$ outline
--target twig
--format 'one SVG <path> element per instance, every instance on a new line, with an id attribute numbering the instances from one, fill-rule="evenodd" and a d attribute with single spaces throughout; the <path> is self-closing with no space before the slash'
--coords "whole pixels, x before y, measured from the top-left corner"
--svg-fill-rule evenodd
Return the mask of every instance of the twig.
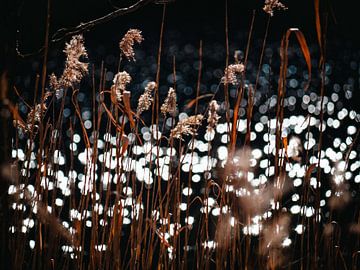
<path id="1" fill-rule="evenodd" d="M 134 4 L 130 6 L 118 9 L 114 11 L 96 19 L 83 23 L 71 28 L 63 28 L 59 29 L 54 33 L 49 41 L 49 45 L 57 43 L 67 38 L 67 37 L 86 32 L 90 30 L 96 26 L 110 21 L 118 17 L 135 11 L 142 7 L 143 7 L 155 0 L 139 0 Z M 29 53 L 22 53 L 19 48 L 19 42 L 17 42 L 17 46 L 16 50 L 18 57 L 25 58 L 37 55 L 43 53 L 45 49 L 45 45 L 36 51 Z"/>

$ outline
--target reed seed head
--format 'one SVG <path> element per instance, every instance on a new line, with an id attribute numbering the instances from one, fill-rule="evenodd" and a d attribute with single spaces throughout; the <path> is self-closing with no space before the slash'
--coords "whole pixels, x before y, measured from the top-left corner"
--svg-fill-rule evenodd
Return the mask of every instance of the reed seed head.
<path id="1" fill-rule="evenodd" d="M 265 0 L 265 4 L 264 5 L 263 10 L 271 16 L 275 15 L 274 14 L 274 11 L 275 9 L 280 10 L 285 10 L 288 8 L 278 0 Z"/>
<path id="2" fill-rule="evenodd" d="M 82 35 L 77 35 L 72 37 L 70 43 L 66 43 L 64 51 L 66 56 L 65 68 L 62 75 L 58 80 L 54 73 L 50 75 L 50 87 L 56 91 L 60 91 L 60 88 L 64 88 L 75 87 L 75 85 L 80 83 L 84 75 L 88 73 L 88 64 L 79 60 L 84 57 L 87 58 L 87 52 L 84 45 L 84 40 Z"/>
<path id="3" fill-rule="evenodd" d="M 113 85 L 111 88 L 111 94 L 117 102 L 120 102 L 122 99 L 123 93 L 126 89 L 126 85 L 131 82 L 131 76 L 125 71 L 121 72 L 120 72 L 115 75 L 113 81 Z"/>
<path id="4" fill-rule="evenodd" d="M 152 93 L 156 87 L 156 83 L 152 81 L 153 82 L 149 82 L 145 88 L 145 90 L 143 94 L 140 97 L 138 102 L 137 113 L 139 115 L 143 112 L 149 109 L 153 101 Z"/>
<path id="5" fill-rule="evenodd" d="M 218 110 L 220 106 L 218 104 L 216 100 L 212 100 L 209 105 L 208 117 L 207 121 L 208 123 L 207 130 L 209 131 L 213 131 L 217 124 L 220 117 L 217 113 Z"/>
<path id="6" fill-rule="evenodd" d="M 203 116 L 200 114 L 192 116 L 191 116 L 180 121 L 178 123 L 175 128 L 171 130 L 171 137 L 181 139 L 183 135 L 196 135 L 197 133 L 197 128 L 200 124 L 201 126 L 201 121 L 203 120 Z"/>
<path id="7" fill-rule="evenodd" d="M 243 64 L 230 64 L 225 70 L 225 75 L 222 77 L 221 82 L 225 84 L 229 84 L 236 85 L 239 83 L 238 76 L 239 75 L 243 73 L 245 69 Z"/>
<path id="8" fill-rule="evenodd" d="M 140 30 L 136 29 L 129 29 L 120 42 L 119 46 L 123 55 L 129 60 L 131 60 L 135 61 L 135 54 L 134 49 L 133 47 L 135 42 L 139 44 L 143 41 L 143 38 Z"/>
<path id="9" fill-rule="evenodd" d="M 173 116 L 175 115 L 176 111 L 177 103 L 177 99 L 175 90 L 171 87 L 169 88 L 168 94 L 164 102 L 161 107 L 161 113 L 165 115 L 168 113 Z"/>

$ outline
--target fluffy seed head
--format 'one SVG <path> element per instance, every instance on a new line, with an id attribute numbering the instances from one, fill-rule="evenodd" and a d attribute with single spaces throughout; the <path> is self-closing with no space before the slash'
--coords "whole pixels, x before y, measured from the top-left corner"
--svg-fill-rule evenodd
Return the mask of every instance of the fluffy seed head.
<path id="1" fill-rule="evenodd" d="M 230 64 L 225 70 L 225 75 L 221 78 L 222 83 L 226 84 L 230 84 L 234 85 L 238 84 L 238 80 L 237 75 L 239 75 L 244 72 L 244 65 L 242 64 Z"/>
<path id="2" fill-rule="evenodd" d="M 260 248 L 260 253 L 264 256 L 276 258 L 275 261 L 270 260 L 270 264 L 278 266 L 283 263 L 284 257 L 282 250 L 283 245 L 282 244 L 285 239 L 289 236 L 289 228 L 291 220 L 288 215 L 283 214 L 274 219 L 270 224 L 266 224 L 262 232 L 262 242 Z"/>
<path id="3" fill-rule="evenodd" d="M 120 49 L 123 54 L 129 60 L 135 60 L 134 55 L 135 57 L 134 49 L 133 47 L 135 42 L 139 43 L 140 44 L 143 40 L 143 38 L 140 30 L 136 29 L 129 29 L 122 39 L 119 44 Z"/>
<path id="4" fill-rule="evenodd" d="M 139 115 L 144 111 L 148 110 L 150 107 L 153 101 L 152 93 L 153 91 L 156 87 L 156 83 L 154 82 L 149 82 L 145 88 L 145 90 L 143 94 L 140 97 L 138 102 L 137 113 Z"/>
<path id="5" fill-rule="evenodd" d="M 216 100 L 212 100 L 209 105 L 208 117 L 207 120 L 208 124 L 207 129 L 208 131 L 212 131 L 217 124 L 220 117 L 217 113 L 219 106 Z"/>
<path id="6" fill-rule="evenodd" d="M 58 80 L 54 73 L 50 75 L 50 87 L 56 91 L 58 91 L 62 88 L 66 88 L 73 87 L 81 81 L 84 75 L 88 73 L 88 63 L 82 62 L 79 60 L 83 57 L 88 57 L 84 44 L 84 40 L 82 35 L 77 35 L 72 37 L 70 43 L 66 43 L 64 51 L 66 55 L 65 69 L 64 69 L 63 73 Z"/>
<path id="7" fill-rule="evenodd" d="M 175 128 L 171 130 L 171 137 L 181 139 L 183 135 L 196 135 L 197 127 L 202 124 L 201 123 L 203 116 L 200 114 L 192 116 L 191 116 L 182 120 L 178 122 Z"/>
<path id="8" fill-rule="evenodd" d="M 42 122 L 42 117 L 44 117 L 44 114 L 47 109 L 46 101 L 52 94 L 52 92 L 46 92 L 44 95 L 42 103 L 37 104 L 32 108 L 28 114 L 26 122 L 26 124 L 22 123 L 18 120 L 17 123 L 19 128 L 26 132 L 30 131 L 36 128 L 34 132 L 36 132 L 37 127 L 38 129 L 38 124 Z"/>
<path id="9" fill-rule="evenodd" d="M 265 0 L 265 4 L 264 5 L 263 10 L 271 16 L 275 15 L 274 14 L 274 11 L 275 9 L 280 10 L 285 10 L 288 8 L 278 0 Z"/>
<path id="10" fill-rule="evenodd" d="M 123 93 L 126 89 L 126 85 L 131 82 L 131 76 L 125 71 L 121 72 L 120 72 L 115 75 L 113 81 L 113 85 L 111 88 L 111 93 L 113 101 L 114 102 L 120 102 L 122 99 Z"/>
<path id="11" fill-rule="evenodd" d="M 177 104 L 177 100 L 176 93 L 174 89 L 170 87 L 167 97 L 161 107 L 161 113 L 165 115 L 168 113 L 173 116 L 175 115 L 176 111 Z"/>

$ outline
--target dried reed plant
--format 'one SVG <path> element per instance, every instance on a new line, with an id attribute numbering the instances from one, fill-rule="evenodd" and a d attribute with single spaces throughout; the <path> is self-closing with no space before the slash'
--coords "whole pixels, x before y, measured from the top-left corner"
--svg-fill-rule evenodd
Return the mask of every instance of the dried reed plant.
<path id="1" fill-rule="evenodd" d="M 351 196 L 345 177 L 349 155 L 335 167 L 331 181 L 332 193 L 326 204 L 332 210 L 329 217 L 323 215 L 320 201 L 321 142 L 318 151 L 318 164 L 309 161 L 310 152 L 300 137 L 283 135 L 287 79 L 289 39 L 291 33 L 295 34 L 305 59 L 311 82 L 311 63 L 310 52 L 304 36 L 299 29 L 290 29 L 284 34 L 280 49 L 280 67 L 274 123 L 268 123 L 268 157 L 260 165 L 267 173 L 262 178 L 256 174 L 259 169 L 259 155 L 252 146 L 254 139 L 252 128 L 260 128 L 253 121 L 254 105 L 257 101 L 257 88 L 263 62 L 270 19 L 276 10 L 287 9 L 280 1 L 266 0 L 264 10 L 269 16 L 255 80 L 246 74 L 255 15 L 252 19 L 244 60 L 238 51 L 234 53 L 235 63 L 229 64 L 229 45 L 224 73 L 215 92 L 200 94 L 202 67 L 202 41 L 199 47 L 199 69 L 196 97 L 183 107 L 177 101 L 175 56 L 173 60 L 173 84 L 162 104 L 159 91 L 162 82 L 160 75 L 165 9 L 164 4 L 158 52 L 156 80 L 148 82 L 133 111 L 131 75 L 121 68 L 121 56 L 135 62 L 134 44 L 143 42 L 142 31 L 130 28 L 119 43 L 121 54 L 110 91 L 106 86 L 106 67 L 102 64 L 99 77 L 92 73 L 91 120 L 85 119 L 77 97 L 81 80 L 89 73 L 88 64 L 82 61 L 87 55 L 82 35 L 75 36 L 65 46 L 66 61 L 63 73 L 59 78 L 52 74 L 47 78 L 52 91 L 44 92 L 41 102 L 35 101 L 25 121 L 22 120 L 16 106 L 12 106 L 15 126 L 28 136 L 17 133 L 13 143 L 18 147 L 19 141 L 24 140 L 24 152 L 14 151 L 14 167 L 20 169 L 15 181 L 10 181 L 9 196 L 12 200 L 11 235 L 10 247 L 15 250 L 10 259 L 14 269 L 30 268 L 36 269 L 187 269 L 191 267 L 201 269 L 278 269 L 283 268 L 318 269 L 321 248 L 326 247 L 329 269 L 334 269 L 342 264 L 357 268 L 358 243 L 347 249 L 340 246 L 341 229 L 334 220 L 336 212 L 351 202 Z M 303 189 L 289 199 L 289 191 L 297 188 L 288 180 L 289 169 L 297 167 L 298 179 L 303 178 Z M 293 228 L 294 220 L 285 206 L 290 200 L 299 201 L 297 228 Z M 359 234 L 359 213 L 348 229 L 354 234 Z M 220 148 L 215 139 L 218 129 L 226 129 L 221 139 L 225 146 Z M 317 31 L 321 49 L 323 38 L 316 5 Z M 74 112 L 70 121 L 64 122 L 65 105 Z M 70 106 L 65 104 L 67 88 L 72 89 Z M 61 100 L 60 105 L 48 99 L 54 92 Z M 229 97 L 229 86 L 236 90 L 234 103 Z M 9 179 L 16 175 L 6 167 L 3 174 Z M 84 140 L 85 149 L 79 150 L 74 142 Z M 76 156 L 82 164 L 83 171 L 76 171 Z M 347 251 L 353 259 L 350 263 L 342 258 Z M 71 144 L 65 149 L 64 136 L 71 138 Z M 152 121 L 140 118 L 146 110 Z M 199 100 L 210 99 L 204 106 L 199 106 Z M 246 103 L 245 111 L 240 115 L 241 103 Z M 205 135 L 206 143 L 200 141 L 198 135 Z M 224 97 L 219 96 L 219 88 L 224 88 Z M 315 171 L 318 175 L 315 184 L 312 175 Z M 80 126 L 81 136 L 76 131 L 75 126 Z M 193 194 L 200 184 L 200 194 Z M 205 152 L 205 158 L 200 157 L 199 152 Z M 311 129 L 308 124 L 307 139 Z M 318 217 L 326 219 L 321 224 Z M 194 107 L 193 115 L 187 116 Z M 226 25 L 227 44 L 229 37 Z M 326 81 L 322 77 L 322 88 Z"/>
<path id="2" fill-rule="evenodd" d="M 135 42 L 139 44 L 144 40 L 142 36 L 141 31 L 137 29 L 129 29 L 122 39 L 119 44 L 120 49 L 123 54 L 128 60 L 132 60 L 135 61 L 134 43 L 136 43 Z"/>

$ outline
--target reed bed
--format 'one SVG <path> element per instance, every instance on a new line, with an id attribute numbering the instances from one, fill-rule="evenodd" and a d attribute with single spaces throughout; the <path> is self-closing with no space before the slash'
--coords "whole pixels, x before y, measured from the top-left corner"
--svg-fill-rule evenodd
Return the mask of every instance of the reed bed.
<path id="1" fill-rule="evenodd" d="M 277 0 L 265 0 L 264 10 L 268 15 L 261 49 L 258 53 L 256 76 L 249 79 L 249 54 L 252 49 L 255 12 L 249 24 L 249 35 L 242 54 L 230 52 L 227 13 L 225 17 L 226 57 L 222 75 L 215 90 L 207 93 L 200 91 L 203 72 L 203 41 L 198 45 L 196 96 L 185 104 L 178 104 L 176 56 L 172 58 L 173 80 L 166 93 L 160 91 L 165 83 L 160 79 L 167 3 L 163 3 L 163 15 L 160 27 L 156 77 L 147 79 L 140 96 L 133 97 L 131 72 L 124 69 L 125 63 L 137 60 L 135 48 L 145 42 L 140 29 L 130 29 L 119 42 L 118 70 L 112 70 L 114 77 L 111 86 L 105 81 L 108 69 L 104 61 L 98 69 L 88 56 L 84 35 L 75 35 L 66 43 L 64 51 L 66 58 L 62 74 L 47 74 L 47 43 L 42 74 L 37 76 L 33 101 L 21 99 L 21 89 L 14 89 L 21 103 L 28 107 L 27 117 L 19 112 L 17 105 L 9 103 L 8 107 L 14 118 L 13 161 L 5 170 L 10 205 L 9 226 L 9 268 L 14 269 L 334 269 L 358 269 L 359 229 L 358 195 L 350 190 L 350 184 L 359 172 L 356 161 L 359 130 L 351 128 L 351 137 L 336 154 L 323 147 L 327 111 L 326 66 L 326 28 L 319 11 L 319 1 L 314 1 L 318 54 L 313 57 L 302 29 L 290 28 L 284 34 L 275 57 L 280 69 L 268 72 L 267 85 L 269 92 L 276 79 L 276 95 L 263 106 L 271 108 L 260 125 L 253 119 L 260 86 L 271 20 L 279 12 L 286 12 L 286 6 Z M 306 74 L 301 86 L 304 93 L 317 92 L 318 114 L 290 118 L 296 113 L 288 110 L 289 52 L 297 47 L 302 59 L 291 66 L 301 65 Z M 257 149 L 255 129 L 265 129 L 267 144 L 263 153 Z M 82 91 L 91 101 L 86 116 L 77 98 Z M 350 210 L 354 213 L 344 226 L 341 212 Z M 353 110 L 349 117 L 355 121 L 358 114 Z M 72 139 L 70 146 L 64 143 L 66 137 Z M 312 85 L 315 76 L 321 84 Z M 85 79 L 90 87 L 83 89 Z M 65 122 L 64 112 L 70 115 Z M 298 202 L 290 208 L 289 202 Z"/>

